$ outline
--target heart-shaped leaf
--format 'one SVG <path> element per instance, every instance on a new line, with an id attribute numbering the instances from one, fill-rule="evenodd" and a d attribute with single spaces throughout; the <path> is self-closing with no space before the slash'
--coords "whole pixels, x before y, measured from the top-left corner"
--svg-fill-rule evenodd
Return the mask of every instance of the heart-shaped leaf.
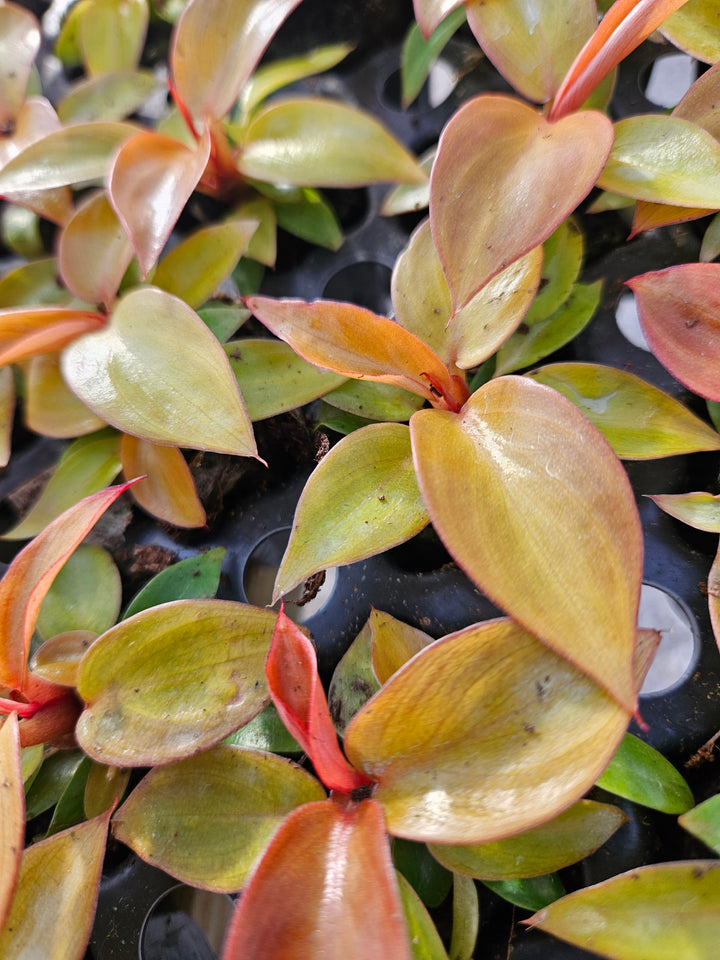
<path id="1" fill-rule="evenodd" d="M 342 188 L 389 182 L 425 183 L 427 178 L 417 161 L 395 137 L 377 120 L 364 111 L 329 99 L 307 97 L 272 102 L 258 111 L 246 129 L 238 164 L 241 174 L 255 179 L 298 185 Z"/>
<path id="2" fill-rule="evenodd" d="M 346 376 L 371 379 L 400 386 L 432 402 L 438 402 L 431 386 L 441 389 L 452 399 L 456 393 L 458 405 L 465 396 L 438 355 L 419 338 L 393 321 L 353 304 L 321 300 L 310 303 L 293 299 L 279 300 L 256 296 L 247 299 L 247 306 L 274 334 L 287 342 L 301 356 L 310 362 Z"/>
<path id="3" fill-rule="evenodd" d="M 104 192 L 93 195 L 80 205 L 61 233 L 58 245 L 58 266 L 64 283 L 79 299 L 92 303 L 99 303 L 109 307 L 116 294 L 121 281 L 133 255 L 132 246 Z"/>
<path id="4" fill-rule="evenodd" d="M 34 61 L 40 46 L 40 29 L 36 17 L 18 4 L 7 2 L 0 7 L 0 62 L 3 66 L 0 76 L 0 125 L 4 131 L 11 129 L 25 99 L 27 87 Z"/>
<path id="5" fill-rule="evenodd" d="M 556 392 L 526 378 L 509 376 L 491 381 L 474 394 L 459 414 L 436 410 L 421 410 L 413 416 L 410 425 L 417 476 L 430 518 L 454 558 L 490 598 L 551 647 L 597 681 L 632 713 L 637 693 L 632 666 L 642 567 L 642 539 L 635 501 L 625 472 L 606 441 L 570 402 Z M 463 490 L 462 505 L 458 508 L 458 488 Z"/>
<path id="6" fill-rule="evenodd" d="M 230 927 L 223 953 L 223 960 L 271 960 L 282 956 L 286 960 L 318 960 L 329 955 L 354 960 L 371 957 L 411 960 L 400 898 L 385 833 L 382 810 L 375 800 L 368 799 L 346 808 L 331 800 L 307 804 L 294 811 L 277 831 L 245 888 Z"/>
<path id="7" fill-rule="evenodd" d="M 273 701 L 284 724 L 308 755 L 320 779 L 330 789 L 347 793 L 367 783 L 367 779 L 349 766 L 340 749 L 325 695 L 317 673 L 317 660 L 313 644 L 282 611 L 278 616 L 266 665 L 267 681 Z"/>
<path id="8" fill-rule="evenodd" d="M 0 932 L 0 955 L 6 960 L 18 960 L 30 956 L 41 956 L 47 960 L 82 960 L 91 931 L 101 874 L 109 815 L 103 815 L 29 846 L 24 852 L 16 891 L 5 926 Z"/>
<path id="9" fill-rule="evenodd" d="M 710 263 L 689 263 L 644 274 L 627 281 L 636 296 L 642 328 L 653 352 L 664 366 L 679 380 L 693 391 L 711 400 L 720 400 L 720 386 L 716 375 L 717 365 L 720 360 L 720 293 L 718 287 L 720 264 Z"/>
<path id="10" fill-rule="evenodd" d="M 222 0 L 191 0 L 185 6 L 176 26 L 170 53 L 170 62 L 173 86 L 180 100 L 195 119 L 220 118 L 229 112 L 275 33 L 301 0 L 234 0 L 230 4 Z"/>
<path id="11" fill-rule="evenodd" d="M 133 488 L 133 497 L 141 507 L 159 519 L 182 528 L 191 528 L 203 526 L 206 520 L 205 511 L 199 499 L 189 467 L 180 450 L 176 447 L 155 444 L 128 434 L 123 434 L 121 458 L 125 476 L 141 476 L 145 477 Z"/>
<path id="12" fill-rule="evenodd" d="M 690 860 L 644 866 L 575 892 L 546 907 L 526 922 L 564 940 L 613 960 L 672 960 L 679 957 L 712 958 L 720 936 L 720 913 L 717 908 L 720 897 L 720 864 L 715 860 Z"/>
<path id="13" fill-rule="evenodd" d="M 534 380 L 552 387 L 573 402 L 604 435 L 618 456 L 631 459 L 642 459 L 720 449 L 720 435 L 675 399 L 629 372 L 596 364 L 562 363 L 545 366 L 529 374 Z"/>
<path id="14" fill-rule="evenodd" d="M 169 137 L 153 131 L 142 131 L 124 142 L 115 158 L 109 173 L 108 190 L 110 200 L 133 245 L 143 278 L 147 275 L 163 248 L 188 200 L 198 183 L 207 165 L 210 154 L 210 137 L 207 130 L 194 150 Z"/>
<path id="15" fill-rule="evenodd" d="M 68 557 L 84 538 L 107 508 L 130 486 L 128 482 L 99 492 L 82 500 L 51 523 L 15 557 L 0 583 L 0 632 L 4 640 L 0 650 L 0 684 L 9 688 L 22 688 L 29 645 L 41 604 L 48 589 Z"/>
<path id="16" fill-rule="evenodd" d="M 122 70 L 93 77 L 75 84 L 58 104 L 58 115 L 64 124 L 81 123 L 95 121 L 120 121 L 137 111 L 153 92 L 159 88 L 158 79 L 150 72 L 134 70 Z"/>
<path id="17" fill-rule="evenodd" d="M 0 931 L 3 927 L 11 904 L 20 866 L 24 841 L 25 825 L 25 801 L 21 768 L 18 723 L 17 714 L 11 713 L 0 726 L 0 768 L 3 778 L 0 794 Z"/>
<path id="18" fill-rule="evenodd" d="M 428 517 L 416 480 L 412 459 L 409 430 L 406 425 L 386 423 L 370 425 L 345 437 L 321 461 L 306 484 L 296 510 L 289 543 L 277 575 L 273 596 L 275 600 L 319 570 L 350 563 L 372 556 L 409 539 L 427 525 Z"/>
<path id="19" fill-rule="evenodd" d="M 533 829 L 502 840 L 473 846 L 431 845 L 429 850 L 445 866 L 452 871 L 484 880 L 508 880 L 539 876 L 559 870 L 588 856 L 609 839 L 628 819 L 621 809 L 613 805 L 582 799 L 551 820 Z"/>
<path id="20" fill-rule="evenodd" d="M 597 782 L 600 787 L 622 797 L 666 813 L 680 814 L 690 809 L 694 802 L 689 786 L 673 765 L 649 745 L 631 734 L 626 734 L 607 768 Z"/>
<path id="21" fill-rule="evenodd" d="M 599 776 L 620 742 L 630 714 L 594 682 L 507 618 L 477 624 L 435 642 L 407 662 L 353 718 L 345 733 L 345 751 L 353 766 L 378 782 L 374 794 L 382 806 L 390 833 L 427 842 L 474 844 L 497 840 L 534 827 L 554 817 L 579 799 Z"/>
<path id="22" fill-rule="evenodd" d="M 137 66 L 144 46 L 149 17 L 149 9 L 146 0 L 103 0 L 103 3 L 91 3 L 84 9 L 79 22 L 79 33 L 78 38 L 85 66 L 90 75 L 104 74 L 121 70 L 130 70 Z"/>
<path id="23" fill-rule="evenodd" d="M 105 422 L 94 413 L 70 390 L 61 373 L 59 353 L 50 353 L 34 357 L 25 364 L 25 404 L 23 410 L 26 425 L 37 433 L 47 436 L 68 439 L 92 433 L 105 426 Z M 3 368 L 11 373 L 11 367 Z"/>
<path id="24" fill-rule="evenodd" d="M 679 819 L 679 823 L 694 836 L 698 838 L 720 856 L 720 794 L 717 794 L 685 813 Z"/>
<path id="25" fill-rule="evenodd" d="M 221 892 L 234 892 L 245 886 L 249 873 L 280 824 L 291 811 L 302 804 L 323 800 L 325 795 L 318 781 L 299 766 L 271 754 L 222 744 L 198 755 L 164 767 L 156 767 L 141 782 L 113 818 L 113 834 L 139 854 L 143 859 L 189 884 Z"/>
<path id="26" fill-rule="evenodd" d="M 504 78 L 527 99 L 543 103 L 554 97 L 565 74 L 572 64 L 575 57 L 596 28 L 597 14 L 594 0 L 563 0 L 554 3 L 540 14 L 538 9 L 522 0 L 506 0 L 500 3 L 488 3 L 471 0 L 466 5 L 468 22 L 483 51 Z"/>
<path id="27" fill-rule="evenodd" d="M 594 111 L 582 111 L 553 124 L 523 102 L 501 95 L 481 95 L 465 103 L 443 130 L 431 178 L 430 216 L 434 240 L 450 290 L 454 312 L 465 306 L 490 278 L 543 242 L 588 194 L 601 172 L 612 147 L 613 133 L 609 118 Z M 565 188 L 559 194 L 555 186 L 555 172 L 560 164 L 566 173 Z"/>
<path id="28" fill-rule="evenodd" d="M 256 456 L 256 450 L 251 424 L 226 355 L 220 344 L 193 310 L 180 300 L 157 288 L 145 287 L 130 292 L 118 304 L 109 323 L 101 332 L 75 340 L 62 354 L 62 369 L 69 386 L 92 411 L 122 431 L 156 443 L 210 450 L 242 456 Z"/>
<path id="29" fill-rule="evenodd" d="M 88 705 L 78 721 L 76 736 L 86 752 L 99 761 L 116 766 L 147 766 L 187 757 L 214 745 L 260 711 L 269 698 L 263 669 L 275 621 L 274 612 L 225 600 L 180 600 L 143 611 L 108 630 L 89 650 L 80 667 L 77 690 Z"/>

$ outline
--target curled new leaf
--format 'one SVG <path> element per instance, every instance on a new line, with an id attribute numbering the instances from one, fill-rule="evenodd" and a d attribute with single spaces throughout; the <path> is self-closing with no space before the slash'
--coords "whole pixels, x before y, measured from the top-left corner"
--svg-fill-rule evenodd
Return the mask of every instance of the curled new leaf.
<path id="1" fill-rule="evenodd" d="M 285 594 L 312 574 L 327 567 L 348 564 L 376 554 L 407 540 L 427 525 L 428 517 L 418 486 L 412 461 L 409 430 L 406 425 L 385 423 L 370 425 L 345 437 L 324 457 L 307 482 L 297 507 L 289 544 L 277 575 L 274 591 L 274 600 Z"/>

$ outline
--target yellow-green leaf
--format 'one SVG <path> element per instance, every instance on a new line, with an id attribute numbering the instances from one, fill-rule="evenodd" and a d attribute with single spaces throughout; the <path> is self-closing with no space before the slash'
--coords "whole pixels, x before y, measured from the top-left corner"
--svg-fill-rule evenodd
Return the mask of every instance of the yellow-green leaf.
<path id="1" fill-rule="evenodd" d="M 425 906 L 411 885 L 400 872 L 396 870 L 396 875 L 408 930 L 408 934 L 413 960 L 448 960 L 444 946 L 435 926 Z"/>
<path id="2" fill-rule="evenodd" d="M 419 629 L 410 626 L 381 611 L 373 609 L 368 621 L 371 633 L 371 650 L 373 670 L 381 686 L 408 660 L 426 646 L 433 642 L 433 638 Z"/>
<path id="3" fill-rule="evenodd" d="M 575 363 L 550 364 L 527 375 L 555 389 L 573 402 L 604 435 L 620 458 L 644 459 L 720 449 L 720 435 L 678 401 L 659 389 L 627 371 L 595 364 Z"/>
<path id="4" fill-rule="evenodd" d="M 621 809 L 613 805 L 587 800 L 580 800 L 554 818 L 535 828 L 501 840 L 473 846 L 453 845 L 430 845 L 431 852 L 442 864 L 452 871 L 485 880 L 508 880 L 539 876 L 559 870 L 588 856 L 609 839 L 628 819 Z"/>
<path id="5" fill-rule="evenodd" d="M 149 6 L 147 0 L 94 0 L 83 12 L 79 22 L 78 38 L 82 56 L 89 75 L 96 75 L 116 71 L 134 69 L 138 63 L 143 49 L 149 18 Z"/>
<path id="6" fill-rule="evenodd" d="M 510 376 L 490 381 L 472 396 L 459 414 L 436 410 L 420 410 L 409 423 L 418 479 L 433 525 L 460 566 L 494 601 L 548 645 L 602 685 L 630 711 L 634 710 L 637 690 L 632 667 L 642 567 L 642 536 L 634 498 L 626 473 L 603 437 L 564 396 L 527 378 Z"/>
<path id="7" fill-rule="evenodd" d="M 33 655 L 31 661 L 31 667 L 33 674 L 53 683 L 65 686 L 76 686 L 78 668 L 81 660 L 87 650 L 99 635 L 94 631 L 78 629 L 59 633 L 53 636 L 39 647 Z M 95 813 L 103 812 L 98 809 Z"/>
<path id="8" fill-rule="evenodd" d="M 689 860 L 641 867 L 563 897 L 534 915 L 527 923 L 587 950 L 614 960 L 710 960 L 715 954 L 720 937 L 720 863 L 716 860 Z"/>
<path id="9" fill-rule="evenodd" d="M 113 121 L 122 120 L 137 110 L 159 86 L 157 78 L 151 72 L 132 70 L 121 70 L 89 78 L 74 85 L 58 104 L 58 115 L 64 124 L 97 121 Z"/>
<path id="10" fill-rule="evenodd" d="M 187 757 L 216 744 L 258 713 L 269 701 L 264 666 L 276 618 L 274 612 L 230 601 L 208 600 L 179 600 L 143 611 L 113 627 L 91 647 L 81 664 L 77 688 L 87 705 L 77 724 L 77 737 L 86 752 L 99 761 L 118 766 L 153 765 Z"/>
<path id="11" fill-rule="evenodd" d="M 105 426 L 105 422 L 88 408 L 69 388 L 61 373 L 59 355 L 54 352 L 32 358 L 25 364 L 25 402 L 23 410 L 26 425 L 39 434 L 64 439 L 73 438 L 95 432 Z"/>
<path id="12" fill-rule="evenodd" d="M 0 371 L 0 467 L 5 467 L 9 461 L 11 453 L 12 431 L 13 426 L 16 400 L 14 375 L 11 367 L 2 367 Z"/>
<path id="13" fill-rule="evenodd" d="M 719 9 L 717 0 L 688 0 L 677 11 L 667 18 L 660 29 L 664 36 L 676 46 L 697 59 L 709 63 L 717 63 L 720 59 L 720 43 L 717 27 Z"/>
<path id="14" fill-rule="evenodd" d="M 324 790 L 315 778 L 295 764 L 269 753 L 222 744 L 208 751 L 165 767 L 155 768 L 143 779 L 113 818 L 112 830 L 115 836 L 134 850 L 145 860 L 186 883 L 220 892 L 235 892 L 244 886 L 251 870 L 280 824 L 293 809 L 303 804 L 324 799 Z"/>
<path id="15" fill-rule="evenodd" d="M 210 450 L 242 456 L 256 456 L 256 450 L 251 424 L 227 357 L 221 345 L 194 311 L 179 299 L 157 288 L 145 287 L 130 292 L 119 303 L 106 327 L 94 336 L 85 336 L 73 342 L 64 352 L 62 358 L 63 375 L 71 388 L 96 414 L 123 431 L 156 443 Z"/>
<path id="16" fill-rule="evenodd" d="M 670 494 L 648 495 L 663 511 L 689 525 L 695 528 L 713 533 L 720 533 L 720 497 L 704 491 L 682 494 Z"/>
<path id="17" fill-rule="evenodd" d="M 699 804 L 679 817 L 679 823 L 694 836 L 698 838 L 720 856 L 720 794 L 716 794 L 707 800 Z"/>
<path id="18" fill-rule="evenodd" d="M 68 558 L 56 577 L 42 602 L 36 626 L 39 636 L 46 640 L 58 634 L 73 630 L 82 630 L 100 634 L 111 627 L 118 617 L 122 598 L 122 584 L 119 571 L 110 553 L 100 546 L 93 544 L 81 544 Z"/>
<path id="19" fill-rule="evenodd" d="M 276 600 L 312 574 L 328 567 L 351 563 L 383 551 L 410 538 L 427 524 L 428 518 L 416 481 L 412 460 L 408 426 L 388 423 L 370 425 L 344 438 L 324 457 L 307 482 L 297 507 L 288 547 L 278 572 L 273 595 Z"/>
<path id="20" fill-rule="evenodd" d="M 400 422 L 409 420 L 413 413 L 424 405 L 422 397 L 394 385 L 375 381 L 349 379 L 323 396 L 324 402 L 335 408 L 368 420 Z"/>
<path id="21" fill-rule="evenodd" d="M 2 930 L 12 899 L 20 867 L 25 833 L 25 809 L 17 714 L 14 713 L 5 718 L 0 728 L 0 769 L 2 773 L 0 784 L 0 931 Z"/>

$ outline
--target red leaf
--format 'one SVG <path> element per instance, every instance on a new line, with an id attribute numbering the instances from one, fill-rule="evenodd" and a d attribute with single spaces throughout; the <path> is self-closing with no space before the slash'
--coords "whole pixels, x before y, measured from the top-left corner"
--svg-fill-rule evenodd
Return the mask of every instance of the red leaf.
<path id="1" fill-rule="evenodd" d="M 370 798 L 346 808 L 331 800 L 308 803 L 293 811 L 275 835 L 247 885 L 233 919 L 223 953 L 223 960 L 323 960 L 330 957 L 345 960 L 410 960 L 408 939 L 380 806 Z"/>
<path id="2" fill-rule="evenodd" d="M 328 789 L 347 793 L 371 781 L 351 767 L 340 750 L 325 695 L 317 673 L 317 658 L 312 644 L 292 621 L 281 611 L 279 614 L 266 664 L 266 673 L 271 696 L 285 725 L 309 756 L 319 777 Z"/>

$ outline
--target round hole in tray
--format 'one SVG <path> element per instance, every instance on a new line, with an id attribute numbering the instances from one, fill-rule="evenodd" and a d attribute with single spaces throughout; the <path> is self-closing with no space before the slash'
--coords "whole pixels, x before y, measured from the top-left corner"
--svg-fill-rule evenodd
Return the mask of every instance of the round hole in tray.
<path id="1" fill-rule="evenodd" d="M 283 528 L 270 534 L 258 543 L 248 556 L 243 575 L 243 586 L 248 602 L 261 607 L 270 605 L 275 579 L 289 538 L 290 528 Z M 303 596 L 306 584 L 301 584 L 285 595 L 285 614 L 296 623 L 305 623 L 324 609 L 332 597 L 337 581 L 337 568 L 330 568 L 325 573 L 325 579 L 313 598 L 301 605 L 296 604 Z"/>
<path id="2" fill-rule="evenodd" d="M 327 299 L 350 302 L 366 308 L 387 317 L 392 311 L 392 303 L 390 294 L 392 271 L 386 265 L 372 261 L 362 261 L 344 266 L 327 281 L 322 296 Z"/>
<path id="3" fill-rule="evenodd" d="M 646 98 L 655 105 L 664 108 L 672 108 L 676 106 L 697 78 L 698 74 L 698 62 L 688 55 L 679 52 L 661 56 L 657 58 L 640 79 L 641 88 Z"/>
<path id="4" fill-rule="evenodd" d="M 641 690 L 641 696 L 664 694 L 678 687 L 693 670 L 699 655 L 699 640 L 694 620 L 688 609 L 675 597 L 663 588 L 643 582 L 637 626 L 660 630 L 662 639 Z"/>
<path id="5" fill-rule="evenodd" d="M 146 916 L 140 933 L 139 960 L 215 960 L 220 955 L 225 934 L 233 912 L 233 902 L 229 896 L 197 889 L 184 885 L 178 885 L 163 893 L 155 902 Z"/>
<path id="6" fill-rule="evenodd" d="M 646 339 L 640 323 L 635 297 L 633 293 L 623 293 L 617 302 L 615 316 L 617 327 L 626 339 L 633 345 L 650 353 L 650 347 Z"/>

